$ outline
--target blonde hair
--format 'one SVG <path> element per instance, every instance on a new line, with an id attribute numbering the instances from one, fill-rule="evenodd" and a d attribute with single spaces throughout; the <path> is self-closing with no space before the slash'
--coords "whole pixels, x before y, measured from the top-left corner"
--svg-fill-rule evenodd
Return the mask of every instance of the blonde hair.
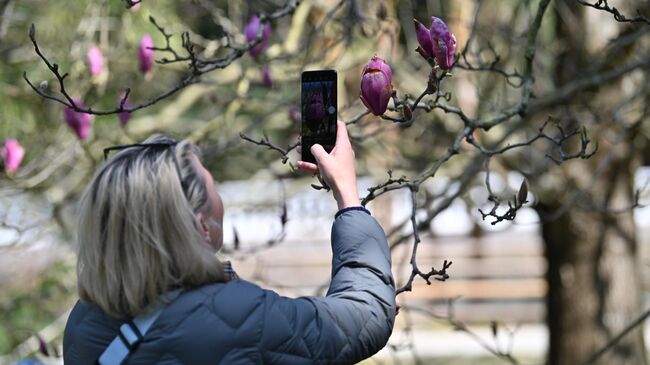
<path id="1" fill-rule="evenodd" d="M 179 287 L 195 287 L 207 283 L 227 280 L 221 263 L 203 237 L 195 213 L 209 208 L 207 186 L 194 161 L 199 150 L 189 142 L 181 141 L 174 145 L 138 146 L 126 148 L 112 156 L 96 173 L 80 199 L 77 242 L 79 247 L 77 270 L 79 296 L 83 300 L 96 304 L 109 315 L 118 318 L 135 316 L 142 312 L 164 292 Z M 176 143 L 171 138 L 154 135 L 143 143 Z"/>

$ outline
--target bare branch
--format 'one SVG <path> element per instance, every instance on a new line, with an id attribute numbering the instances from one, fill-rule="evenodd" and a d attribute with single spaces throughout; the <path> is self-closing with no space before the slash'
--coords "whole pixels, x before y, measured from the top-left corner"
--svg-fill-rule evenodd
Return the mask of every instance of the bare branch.
<path id="1" fill-rule="evenodd" d="M 141 3 L 143 1 L 141 0 L 124 0 L 126 5 L 127 10 L 128 9 L 133 7 Z"/>
<path id="2" fill-rule="evenodd" d="M 486 169 L 485 185 L 489 193 L 488 200 L 492 202 L 493 206 L 490 211 L 486 213 L 482 209 L 478 209 L 484 220 L 489 217 L 495 218 L 491 223 L 493 226 L 502 221 L 507 220 L 511 221 L 515 219 L 518 210 L 522 208 L 524 204 L 528 202 L 526 196 L 527 198 L 528 187 L 526 182 L 524 179 L 516 196 L 514 196 L 512 201 L 507 201 L 508 210 L 502 214 L 497 213 L 497 209 L 501 206 L 502 202 L 493 192 L 490 182 L 489 158 L 486 163 L 488 166 Z"/>
<path id="3" fill-rule="evenodd" d="M 97 115 L 107 115 L 125 112 L 133 112 L 147 107 L 167 98 L 186 87 L 199 81 L 200 76 L 214 70 L 227 67 L 235 60 L 243 56 L 245 52 L 261 41 L 263 26 L 258 32 L 256 39 L 252 40 L 246 47 L 238 48 L 230 47 L 231 51 L 226 56 L 209 60 L 201 60 L 194 54 L 194 50 L 189 38 L 189 33 L 185 32 L 182 36 L 183 45 L 189 56 L 181 56 L 169 46 L 170 35 L 160 26 L 156 22 L 154 18 L 149 19 L 162 33 L 166 40 L 166 47 L 158 50 L 172 53 L 175 57 L 174 59 L 164 59 L 159 63 L 169 63 L 181 61 L 189 61 L 190 73 L 183 78 L 177 85 L 162 93 L 149 99 L 145 102 L 127 107 L 122 103 L 114 109 L 100 110 L 94 110 L 90 107 L 82 108 L 76 104 L 65 88 L 64 79 L 69 75 L 60 73 L 58 64 L 50 62 L 41 51 L 37 43 L 34 23 L 30 28 L 29 36 L 34 46 L 35 51 L 58 80 L 63 98 L 49 94 L 34 85 L 28 78 L 26 72 L 23 73 L 23 78 L 36 93 L 45 98 L 55 101 L 79 112 Z M 284 6 L 271 14 L 260 14 L 260 21 L 263 22 L 282 17 L 292 13 L 299 4 L 299 0 L 287 0 Z M 124 0 L 129 4 L 135 5 L 141 1 Z"/>
<path id="4" fill-rule="evenodd" d="M 449 299 L 448 304 L 447 315 L 441 315 L 428 309 L 416 306 L 404 306 L 404 310 L 410 310 L 423 313 L 448 323 L 454 330 L 462 332 L 466 334 L 487 351 L 498 358 L 508 363 L 515 365 L 519 364 L 519 362 L 512 354 L 510 346 L 504 351 L 497 345 L 499 344 L 492 345 L 483 338 L 473 331 L 464 323 L 456 319 L 454 315 L 453 306 L 454 301 L 455 299 Z M 514 336 L 514 331 L 510 331 L 510 337 Z M 494 329 L 497 324 L 493 324 Z"/>
<path id="5" fill-rule="evenodd" d="M 613 14 L 615 20 L 619 22 L 643 22 L 650 26 L 650 18 L 642 15 L 639 9 L 637 9 L 637 15 L 630 18 L 625 16 L 615 7 L 610 7 L 607 0 L 598 0 L 594 3 L 589 2 L 584 0 L 576 0 L 579 4 L 603 11 Z"/>
<path id="6" fill-rule="evenodd" d="M 416 198 L 417 190 L 411 187 L 411 199 L 412 205 L 411 220 L 413 231 L 413 236 L 414 240 L 410 262 L 412 267 L 412 270 L 408 280 L 402 287 L 396 290 L 396 295 L 406 291 L 411 291 L 413 282 L 417 275 L 426 281 L 427 285 L 431 284 L 430 279 L 433 275 L 437 280 L 444 281 L 450 277 L 447 273 L 447 269 L 451 266 L 452 262 L 450 261 L 444 260 L 443 265 L 441 270 L 437 270 L 432 266 L 430 271 L 425 273 L 420 270 L 417 264 L 417 252 L 420 241 L 421 243 L 416 216 L 416 208 L 417 210 Z"/>
<path id="7" fill-rule="evenodd" d="M 382 189 L 392 185 L 401 185 L 409 181 L 407 177 L 402 175 L 399 179 L 394 179 L 392 175 L 392 169 L 387 172 L 389 177 L 387 181 L 381 184 L 368 188 L 368 194 L 362 199 L 361 204 L 364 206 L 376 197 L 375 192 Z"/>
<path id="8" fill-rule="evenodd" d="M 297 142 L 293 144 L 289 145 L 284 149 L 270 142 L 269 138 L 264 134 L 262 138 L 258 141 L 253 139 L 242 132 L 241 131 L 240 138 L 257 145 L 265 146 L 280 153 L 282 156 L 282 163 L 285 164 L 288 160 L 287 154 L 298 146 L 301 142 Z"/>
<path id="9" fill-rule="evenodd" d="M 172 35 L 171 33 L 167 33 L 165 29 L 157 23 L 156 19 L 152 16 L 149 16 L 149 20 L 158 30 L 162 34 L 165 39 L 166 44 L 165 47 L 151 47 L 150 49 L 155 51 L 164 52 L 168 52 L 172 54 L 175 58 L 171 59 L 164 58 L 160 60 L 156 60 L 156 62 L 162 64 L 173 63 L 178 62 L 187 61 L 191 58 L 188 56 L 182 57 L 171 47 L 170 42 Z M 182 33 L 184 34 L 188 32 Z"/>
<path id="10" fill-rule="evenodd" d="M 587 359 L 580 365 L 589 365 L 593 364 L 605 353 L 614 347 L 630 332 L 636 328 L 642 325 L 649 316 L 650 318 L 650 309 L 648 309 L 637 318 L 633 321 L 627 326 L 619 333 L 615 336 L 610 339 L 603 347 L 594 353 Z"/>

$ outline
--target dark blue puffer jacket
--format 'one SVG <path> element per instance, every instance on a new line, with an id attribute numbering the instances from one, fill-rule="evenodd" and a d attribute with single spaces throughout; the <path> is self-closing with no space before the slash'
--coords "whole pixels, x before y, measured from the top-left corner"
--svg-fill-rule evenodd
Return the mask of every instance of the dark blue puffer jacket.
<path id="1" fill-rule="evenodd" d="M 350 364 L 371 356 L 385 345 L 392 331 L 395 313 L 395 289 L 391 271 L 391 261 L 384 231 L 368 213 L 358 210 L 349 210 L 336 217 L 332 230 L 332 244 L 333 254 L 331 283 L 326 297 L 287 298 L 243 280 L 211 284 L 185 291 L 162 312 L 139 346 L 127 360 L 126 364 L 310 364 Z M 93 364 L 115 337 L 122 322 L 109 317 L 95 305 L 78 301 L 68 320 L 64 335 L 64 360 L 66 365 Z"/>

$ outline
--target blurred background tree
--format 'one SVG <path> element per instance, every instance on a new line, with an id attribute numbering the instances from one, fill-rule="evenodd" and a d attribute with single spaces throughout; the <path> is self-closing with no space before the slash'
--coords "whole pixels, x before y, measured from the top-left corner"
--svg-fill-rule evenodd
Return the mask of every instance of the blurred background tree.
<path id="1" fill-rule="evenodd" d="M 627 333 L 624 329 L 643 314 L 645 272 L 632 213 L 642 194 L 633 188 L 634 171 L 647 160 L 650 50 L 650 1 L 509 0 L 466 1 L 270 1 L 146 0 L 129 10 L 123 1 L 79 1 L 72 5 L 60 1 L 0 0 L 0 100 L 1 138 L 16 138 L 27 152 L 19 170 L 0 178 L 3 197 L 24 193 L 42 198 L 52 207 L 49 215 L 69 243 L 74 232 L 73 205 L 102 159 L 103 147 L 143 140 L 153 132 L 191 139 L 203 147 L 205 164 L 218 181 L 253 179 L 261 170 L 286 180 L 301 176 L 292 168 L 300 127 L 294 112 L 299 105 L 300 71 L 330 67 L 339 73 L 339 118 L 348 122 L 358 159 L 359 174 L 372 176 L 380 183 L 363 197 L 365 203 L 402 189 L 411 195 L 410 217 L 394 227 L 385 227 L 392 248 L 419 245 L 420 235 L 430 235 L 430 223 L 456 200 L 465 200 L 475 220 L 474 235 L 484 234 L 479 221 L 500 222 L 511 220 L 526 201 L 538 212 L 547 263 L 547 316 L 550 364 L 646 364 L 642 325 Z M 126 88 L 130 107 L 160 100 L 130 113 L 123 128 L 118 113 L 93 116 L 91 135 L 80 141 L 64 121 L 64 105 L 38 96 L 23 79 L 23 71 L 39 91 L 60 97 L 58 80 L 37 55 L 28 34 L 31 23 L 41 52 L 64 73 L 67 93 L 94 110 L 118 110 Z M 457 40 L 456 59 L 450 75 L 436 67 L 436 80 L 430 78 L 431 67 L 415 50 L 418 46 L 414 18 L 429 27 L 432 14 L 446 21 Z M 361 70 L 375 53 L 391 66 L 396 94 L 383 117 L 372 116 L 358 99 Z M 27 324 L 14 313 L 25 302 L 17 300 L 3 304 L 3 312 L 24 322 L 8 320 L 0 334 L 0 352 L 7 352 L 66 309 L 75 293 L 71 285 L 64 285 L 59 311 L 48 304 L 49 316 Z M 262 30 L 250 45 L 244 30 L 252 15 L 269 16 L 271 32 L 263 53 L 254 58 L 246 49 L 262 41 Z M 152 35 L 157 63 L 146 73 L 142 73 L 137 50 L 144 34 Z M 411 279 L 400 282 L 401 291 L 411 290 L 412 283 L 435 277 L 444 278 L 447 272 L 420 271 L 413 249 Z M 505 179 L 511 171 L 526 179 L 528 187 L 519 190 L 490 184 L 492 175 Z M 88 51 L 95 46 L 102 52 L 104 68 L 94 76 L 89 69 Z M 26 231 L 13 223 L 11 209 L 5 208 L 3 228 Z M 483 185 L 482 202 L 468 197 L 469 190 Z M 443 194 L 424 187 L 433 180 L 441 183 Z M 517 363 L 508 351 L 496 353 L 503 361 Z M 14 288 L 5 290 L 13 299 L 25 293 Z M 74 275 L 68 267 L 68 282 Z"/>
<path id="2" fill-rule="evenodd" d="M 582 80 L 593 80 L 582 93 L 572 92 L 550 109 L 540 110 L 562 116 L 572 124 L 585 123 L 600 147 L 599 153 L 585 162 L 563 166 L 556 178 L 558 183 L 571 189 L 550 188 L 539 182 L 540 201 L 536 208 L 542 218 L 542 232 L 546 245 L 546 256 L 549 264 L 547 279 L 549 286 L 547 307 L 550 338 L 549 358 L 551 364 L 575 364 L 585 360 L 637 318 L 644 308 L 642 268 L 632 209 L 638 202 L 638 196 L 634 189 L 634 172 L 642 162 L 644 148 L 648 143 L 648 106 L 649 98 L 647 22 L 629 26 L 618 25 L 595 17 L 591 9 L 573 1 L 557 1 L 554 11 L 556 40 L 555 71 L 548 73 L 557 90 L 568 90 Z M 595 363 L 647 364 L 641 325 Z M 636 3 L 639 13 L 650 14 L 650 1 Z M 620 75 L 605 83 L 592 82 L 596 79 L 616 74 Z M 629 66 L 641 62 L 644 66 L 624 72 Z M 539 169 L 534 173 L 543 174 L 545 170 Z"/>

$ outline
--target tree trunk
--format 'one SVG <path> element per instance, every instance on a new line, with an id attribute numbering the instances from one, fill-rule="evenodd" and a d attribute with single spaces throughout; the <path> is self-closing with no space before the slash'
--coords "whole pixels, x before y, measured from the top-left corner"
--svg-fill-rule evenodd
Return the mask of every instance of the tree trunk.
<path id="1" fill-rule="evenodd" d="M 637 247 L 632 214 L 628 213 L 615 215 L 588 210 L 583 207 L 572 207 L 556 219 L 542 224 L 542 235 L 545 242 L 545 254 L 548 264 L 546 278 L 548 283 L 547 304 L 547 322 L 550 334 L 549 365 L 573 365 L 580 364 L 602 347 L 642 312 L 642 295 Z M 642 327 L 640 325 L 594 364 L 641 365 L 646 364 Z M 557 201 L 550 204 L 541 204 L 537 207 L 542 216 L 550 214 L 561 208 Z M 620 182 L 625 183 L 627 179 L 619 178 Z"/>
<path id="2" fill-rule="evenodd" d="M 547 302 L 547 322 L 550 335 L 548 356 L 550 365 L 579 365 L 604 346 L 642 313 L 643 300 L 638 250 L 632 211 L 617 213 L 611 210 L 632 206 L 633 202 L 632 151 L 627 137 L 618 145 L 607 145 L 588 161 L 583 162 L 584 170 L 577 172 L 572 161 L 562 166 L 565 176 L 575 183 L 576 189 L 584 189 L 585 193 L 573 202 L 568 209 L 564 206 L 575 192 L 564 192 L 564 186 L 545 196 L 536 208 L 542 218 L 542 234 L 545 244 L 545 254 L 548 265 L 546 276 L 548 285 Z M 571 0 L 556 1 L 556 32 L 561 51 L 558 55 L 554 81 L 558 87 L 573 80 L 577 72 L 587 66 L 591 58 L 586 49 L 584 7 Z M 607 365 L 647 365 L 642 329 L 640 325 L 592 364 Z M 584 177 L 595 174 L 597 164 L 612 150 L 613 154 L 604 173 L 593 181 Z M 561 208 L 564 214 L 552 216 Z M 590 134 L 598 132 L 595 125 Z M 619 85 L 609 85 L 615 89 Z"/>

